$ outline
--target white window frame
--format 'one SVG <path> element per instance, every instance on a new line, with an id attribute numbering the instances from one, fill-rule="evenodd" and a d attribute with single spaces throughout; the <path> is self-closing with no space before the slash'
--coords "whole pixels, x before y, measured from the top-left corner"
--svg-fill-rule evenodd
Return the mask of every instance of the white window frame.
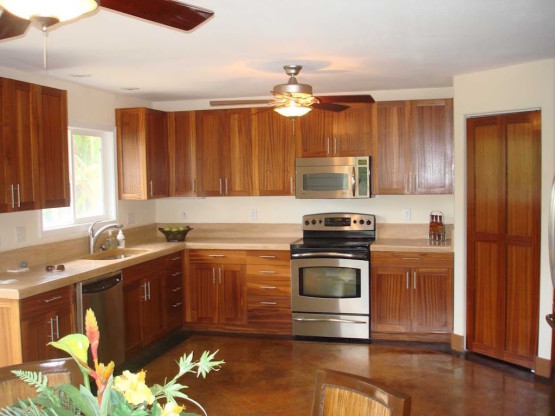
<path id="1" fill-rule="evenodd" d="M 82 135 L 97 136 L 102 138 L 102 158 L 104 186 L 104 215 L 77 219 L 73 216 L 74 222 L 70 224 L 66 224 L 55 228 L 44 229 L 42 210 L 40 211 L 41 234 L 44 236 L 51 236 L 77 232 L 87 229 L 93 221 L 115 221 L 117 217 L 117 185 L 116 151 L 115 136 L 114 131 L 86 128 L 68 127 L 68 149 L 69 175 L 71 194 L 70 208 L 74 209 L 73 198 L 75 194 L 74 183 L 73 135 Z"/>

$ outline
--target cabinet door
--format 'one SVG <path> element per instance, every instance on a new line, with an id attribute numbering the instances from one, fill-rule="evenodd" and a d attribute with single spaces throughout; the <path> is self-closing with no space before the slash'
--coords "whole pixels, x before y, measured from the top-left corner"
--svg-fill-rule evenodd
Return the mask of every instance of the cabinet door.
<path id="1" fill-rule="evenodd" d="M 64 308 L 57 310 L 52 310 L 22 321 L 21 326 L 22 345 L 23 349 L 22 354 L 23 361 L 33 361 L 66 357 L 67 353 L 48 345 L 49 342 L 56 341 L 65 336 L 73 332 L 73 320 L 71 308 Z"/>
<path id="2" fill-rule="evenodd" d="M 218 306 L 216 276 L 217 268 L 212 264 L 198 263 L 196 264 L 190 264 L 190 280 L 191 302 L 191 321 L 199 323 L 218 323 Z"/>
<path id="3" fill-rule="evenodd" d="M 67 91 L 41 86 L 35 86 L 39 89 L 38 108 L 38 114 L 39 132 L 38 136 L 40 189 L 40 204 L 42 208 L 68 207 L 70 203 L 70 194 L 68 152 Z"/>
<path id="4" fill-rule="evenodd" d="M 164 288 L 165 270 L 154 271 L 149 278 L 144 280 L 147 295 L 143 305 L 144 332 L 143 341 L 144 345 L 149 345 L 163 335 L 166 329 L 164 320 L 165 320 Z"/>
<path id="5" fill-rule="evenodd" d="M 227 264 L 219 266 L 218 296 L 219 318 L 219 322 L 223 324 L 233 324 L 237 325 L 246 324 L 247 320 L 246 291 L 246 277 L 243 265 L 231 265 Z"/>
<path id="6" fill-rule="evenodd" d="M 377 102 L 373 109 L 373 148 L 372 155 L 373 185 L 375 194 L 403 194 L 408 193 L 409 163 L 408 142 L 408 119 L 409 107 L 406 101 L 394 101 L 392 102 Z"/>
<path id="7" fill-rule="evenodd" d="M 451 333 L 453 324 L 453 282 L 452 269 L 444 268 L 419 268 L 412 270 L 412 332 L 442 333 Z"/>
<path id="8" fill-rule="evenodd" d="M 298 120 L 299 128 L 298 146 L 297 157 L 326 157 L 332 155 L 333 118 L 331 113 L 321 110 L 313 110 Z"/>
<path id="9" fill-rule="evenodd" d="M 167 132 L 167 122 L 165 112 L 149 109 L 145 109 L 146 113 L 146 148 L 147 171 L 148 198 L 159 198 L 169 196 L 169 182 L 168 159 Z"/>
<path id="10" fill-rule="evenodd" d="M 411 171 L 412 193 L 421 194 L 447 194 L 452 193 L 453 165 L 453 111 L 451 99 L 443 99 L 439 100 L 417 100 L 411 102 L 411 112 L 410 135 L 412 162 Z"/>
<path id="11" fill-rule="evenodd" d="M 247 196 L 252 195 L 253 191 L 252 147 L 251 132 L 251 114 L 250 109 L 241 109 L 239 110 L 226 110 L 226 141 L 223 153 L 226 156 L 223 158 L 224 164 L 223 168 L 224 174 L 224 187 L 223 194 L 229 196 Z"/>
<path id="12" fill-rule="evenodd" d="M 294 122 L 290 119 L 282 116 L 274 111 L 258 111 L 254 110 L 252 123 L 254 153 L 255 157 L 254 162 L 257 180 L 257 194 L 261 196 L 286 195 L 294 195 L 295 191 L 294 186 L 295 152 Z"/>
<path id="13" fill-rule="evenodd" d="M 332 156 L 366 156 L 371 154 L 371 120 L 372 116 L 371 111 L 372 106 L 369 104 L 363 104 L 349 103 L 349 108 L 341 112 L 333 113 L 333 129 Z"/>
<path id="14" fill-rule="evenodd" d="M 221 159 L 224 153 L 225 139 L 224 141 L 225 112 L 220 110 L 196 111 L 196 146 L 197 194 L 200 196 L 218 196 L 223 195 L 223 182 L 224 176 Z"/>
<path id="15" fill-rule="evenodd" d="M 125 348 L 126 354 L 134 351 L 138 349 L 142 346 L 143 337 L 141 305 L 145 298 L 146 294 L 146 288 L 143 281 L 139 279 L 125 281 L 124 279 L 123 295 L 125 323 Z"/>
<path id="16" fill-rule="evenodd" d="M 410 287 L 410 270 L 402 267 L 386 267 L 380 266 L 372 268 L 371 285 L 371 311 L 372 331 L 387 332 L 410 332 L 411 328 L 411 299 L 409 287 Z"/>
<path id="17" fill-rule="evenodd" d="M 195 111 L 184 111 L 182 112 L 174 112 L 168 114 L 168 138 L 170 182 L 170 196 L 192 196 L 196 195 L 195 183 L 196 179 L 195 156 Z"/>

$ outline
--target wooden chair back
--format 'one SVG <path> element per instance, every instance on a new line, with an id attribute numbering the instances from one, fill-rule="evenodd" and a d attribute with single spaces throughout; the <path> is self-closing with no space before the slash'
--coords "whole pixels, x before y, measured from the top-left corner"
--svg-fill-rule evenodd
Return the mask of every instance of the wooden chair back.
<path id="1" fill-rule="evenodd" d="M 83 383 L 83 377 L 78 365 L 73 358 L 65 358 L 63 359 L 57 359 L 24 363 L 0 368 L 0 409 L 11 405 L 15 403 L 20 399 L 24 399 L 36 396 L 36 390 L 21 380 L 10 371 L 14 370 L 35 371 L 48 376 L 48 386 L 54 386 L 60 384 L 72 384 L 77 387 Z"/>
<path id="2" fill-rule="evenodd" d="M 408 395 L 396 392 L 369 379 L 359 376 L 325 369 L 317 371 L 312 410 L 312 416 L 409 416 L 411 401 Z"/>

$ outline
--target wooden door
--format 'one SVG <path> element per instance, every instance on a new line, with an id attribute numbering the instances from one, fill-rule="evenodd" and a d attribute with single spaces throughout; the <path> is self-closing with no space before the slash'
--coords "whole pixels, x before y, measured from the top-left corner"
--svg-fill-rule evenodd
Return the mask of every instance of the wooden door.
<path id="1" fill-rule="evenodd" d="M 143 345 L 148 345 L 160 338 L 165 333 L 165 313 L 164 292 L 164 281 L 166 273 L 164 269 L 151 270 L 153 271 L 145 281 L 147 288 L 147 298 L 143 305 L 144 333 Z"/>
<path id="2" fill-rule="evenodd" d="M 38 136 L 40 187 L 40 207 L 45 208 L 67 207 L 70 203 L 70 193 L 68 151 L 67 91 L 41 86 L 32 86 L 38 88 L 38 96 L 36 104 L 39 125 Z"/>
<path id="3" fill-rule="evenodd" d="M 226 115 L 225 111 L 220 110 L 196 111 L 196 154 L 197 188 L 197 195 L 202 196 L 218 196 L 223 195 L 224 177 L 222 158 L 225 154 L 226 148 L 226 141 L 224 138 L 225 131 Z"/>
<path id="4" fill-rule="evenodd" d="M 411 193 L 420 194 L 452 194 L 453 168 L 453 114 L 452 99 L 440 99 L 438 100 L 419 100 L 411 101 L 410 120 L 410 131 L 411 175 Z"/>
<path id="5" fill-rule="evenodd" d="M 143 343 L 142 312 L 142 307 L 146 294 L 146 288 L 142 279 L 132 279 L 132 273 L 128 272 L 124 272 L 123 301 L 123 307 L 125 327 L 125 350 L 126 354 L 130 353 L 137 350 L 142 347 Z M 131 279 L 125 279 L 125 275 L 131 276 Z"/>
<path id="6" fill-rule="evenodd" d="M 194 263 L 189 266 L 190 277 L 191 318 L 191 322 L 204 323 L 218 323 L 218 305 L 216 277 L 217 266 L 205 263 Z"/>
<path id="7" fill-rule="evenodd" d="M 149 109 L 145 109 L 146 146 L 147 174 L 147 184 L 148 188 L 147 193 L 149 199 L 154 198 L 160 198 L 169 196 L 169 180 L 168 157 L 167 122 L 166 113 L 161 111 Z"/>
<path id="8" fill-rule="evenodd" d="M 372 123 L 373 135 L 372 166 L 374 194 L 404 194 L 408 192 L 409 164 L 408 127 L 408 116 L 410 108 L 406 101 L 393 101 L 391 102 L 378 102 L 373 108 L 373 118 Z"/>
<path id="9" fill-rule="evenodd" d="M 224 174 L 224 189 L 223 194 L 229 196 L 250 196 L 253 192 L 252 144 L 251 135 L 251 113 L 250 109 L 240 109 L 236 110 L 226 110 L 226 142 L 223 151 L 223 156 L 222 161 L 225 161 L 223 168 Z"/>
<path id="10" fill-rule="evenodd" d="M 298 119 L 299 129 L 297 157 L 325 157 L 332 156 L 333 126 L 333 118 L 331 113 L 321 110 L 312 110 L 312 111 Z"/>
<path id="11" fill-rule="evenodd" d="M 195 111 L 183 111 L 181 112 L 173 112 L 168 114 L 168 149 L 169 151 L 168 160 L 170 175 L 170 196 L 192 196 L 196 195 L 196 190 L 195 183 L 196 179 L 195 156 Z"/>
<path id="12" fill-rule="evenodd" d="M 72 313 L 70 309 L 66 308 L 59 310 L 52 310 L 43 312 L 31 318 L 23 320 L 21 324 L 22 350 L 22 358 L 24 362 L 66 357 L 67 353 L 48 345 L 49 342 L 56 341 L 69 334 L 74 332 Z"/>
<path id="13" fill-rule="evenodd" d="M 333 120 L 333 129 L 332 156 L 366 156 L 371 155 L 371 122 L 372 116 L 371 111 L 372 107 L 370 104 L 348 103 L 349 109 L 332 114 Z"/>
<path id="14" fill-rule="evenodd" d="M 411 270 L 412 278 L 412 332 L 437 333 L 451 333 L 453 324 L 453 276 L 452 269 L 446 268 L 417 268 Z"/>
<path id="15" fill-rule="evenodd" d="M 534 358 L 537 353 L 537 331 L 539 300 L 540 200 L 541 132 L 541 115 L 539 111 L 475 118 L 467 120 L 467 285 L 467 349 L 530 368 L 534 367 Z"/>
<path id="16" fill-rule="evenodd" d="M 371 313 L 372 331 L 387 332 L 411 332 L 411 312 L 410 269 L 402 267 L 377 266 L 372 268 L 371 285 Z"/>
<path id="17" fill-rule="evenodd" d="M 295 169 L 295 150 L 294 121 L 273 111 L 259 111 L 253 110 L 252 126 L 254 163 L 256 175 L 256 194 L 262 196 L 295 195 L 294 179 Z"/>
<path id="18" fill-rule="evenodd" d="M 246 324 L 247 320 L 246 289 L 246 277 L 243 265 L 235 265 L 225 264 L 218 267 L 219 278 L 218 285 L 218 296 L 219 322 L 223 324 L 237 325 Z"/>

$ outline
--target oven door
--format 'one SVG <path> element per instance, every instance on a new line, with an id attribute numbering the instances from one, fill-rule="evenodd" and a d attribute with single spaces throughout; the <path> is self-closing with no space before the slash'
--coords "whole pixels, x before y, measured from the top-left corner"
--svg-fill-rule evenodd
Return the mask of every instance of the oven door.
<path id="1" fill-rule="evenodd" d="M 292 312 L 298 312 L 369 315 L 370 311 L 369 300 L 369 261 L 340 258 L 320 258 L 291 259 L 292 294 Z"/>

